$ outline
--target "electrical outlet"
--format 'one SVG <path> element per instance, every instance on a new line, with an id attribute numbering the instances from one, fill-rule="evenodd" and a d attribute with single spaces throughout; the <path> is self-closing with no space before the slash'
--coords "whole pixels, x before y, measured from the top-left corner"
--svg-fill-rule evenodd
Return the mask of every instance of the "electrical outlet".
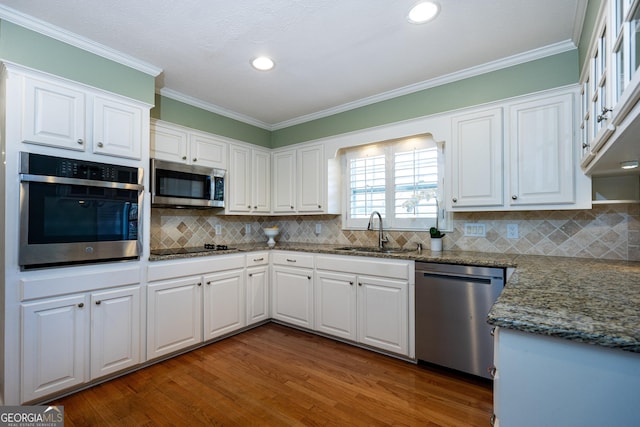
<path id="1" fill-rule="evenodd" d="M 216 235 L 220 235 L 222 232 L 222 225 L 220 224 L 215 224 L 214 228 L 215 232 Z"/>
<path id="2" fill-rule="evenodd" d="M 507 224 L 507 238 L 510 239 L 518 239 L 519 232 L 518 228 L 518 224 Z"/>
<path id="3" fill-rule="evenodd" d="M 315 234 L 318 235 L 322 232 L 321 231 L 322 227 L 320 223 L 316 223 L 318 224 L 315 224 Z"/>
<path id="4" fill-rule="evenodd" d="M 486 225 L 482 223 L 464 223 L 464 236 L 475 237 L 486 237 Z"/>
<path id="5" fill-rule="evenodd" d="M 250 235 L 251 233 L 251 224 L 245 224 L 245 235 Z"/>

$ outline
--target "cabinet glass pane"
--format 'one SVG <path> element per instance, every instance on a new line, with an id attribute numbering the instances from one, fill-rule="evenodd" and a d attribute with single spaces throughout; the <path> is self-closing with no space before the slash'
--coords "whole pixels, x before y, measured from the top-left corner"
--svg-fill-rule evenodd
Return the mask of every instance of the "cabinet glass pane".
<path id="1" fill-rule="evenodd" d="M 630 48 L 632 70 L 634 74 L 640 65 L 640 6 L 636 6 L 636 10 L 634 11 L 630 21 Z"/>
<path id="2" fill-rule="evenodd" d="M 614 53 L 615 61 L 615 90 L 613 104 L 615 105 L 620 97 L 625 88 L 628 81 L 625 75 L 625 67 L 624 44 L 624 38 Z"/>

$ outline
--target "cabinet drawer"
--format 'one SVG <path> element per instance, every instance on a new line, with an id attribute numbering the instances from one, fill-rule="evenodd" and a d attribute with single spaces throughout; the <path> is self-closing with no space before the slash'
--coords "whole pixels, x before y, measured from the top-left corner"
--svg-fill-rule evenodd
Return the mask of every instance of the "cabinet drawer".
<path id="1" fill-rule="evenodd" d="M 303 254 L 295 252 L 273 252 L 273 263 L 279 265 L 285 265 L 293 267 L 309 268 L 313 268 L 314 264 L 314 256 L 311 254 Z"/>
<path id="2" fill-rule="evenodd" d="M 331 256 L 319 255 L 316 260 L 316 266 L 317 270 L 337 271 L 355 274 L 364 274 L 406 280 L 410 277 L 409 261 L 388 260 L 377 258 L 372 258 L 348 256 Z"/>
<path id="3" fill-rule="evenodd" d="M 255 253 L 251 253 L 246 255 L 246 266 L 249 267 L 263 265 L 267 265 L 269 262 L 269 252 L 257 252 Z"/>

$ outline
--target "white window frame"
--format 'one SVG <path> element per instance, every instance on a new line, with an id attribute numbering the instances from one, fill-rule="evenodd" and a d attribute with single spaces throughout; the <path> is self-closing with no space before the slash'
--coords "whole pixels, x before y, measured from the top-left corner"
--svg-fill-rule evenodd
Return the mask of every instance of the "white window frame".
<path id="1" fill-rule="evenodd" d="M 344 151 L 341 160 L 343 175 L 343 229 L 366 229 L 368 224 L 371 212 L 367 212 L 366 217 L 351 218 L 351 188 L 349 163 L 351 159 L 372 156 L 385 155 L 386 160 L 385 167 L 385 209 L 379 211 L 383 218 L 383 223 L 385 230 L 397 230 L 428 231 L 430 227 L 437 226 L 442 230 L 446 230 L 450 220 L 450 216 L 444 208 L 444 203 L 437 203 L 438 219 L 434 216 L 429 217 L 412 219 L 395 217 L 395 208 L 394 193 L 395 189 L 393 164 L 394 152 L 403 152 L 435 146 L 437 150 L 437 181 L 438 189 L 430 203 L 444 200 L 445 193 L 444 178 L 445 174 L 444 165 L 444 144 L 436 142 L 430 133 L 412 137 L 393 140 L 351 148 Z M 419 198 L 418 203 L 426 203 L 422 194 Z"/>

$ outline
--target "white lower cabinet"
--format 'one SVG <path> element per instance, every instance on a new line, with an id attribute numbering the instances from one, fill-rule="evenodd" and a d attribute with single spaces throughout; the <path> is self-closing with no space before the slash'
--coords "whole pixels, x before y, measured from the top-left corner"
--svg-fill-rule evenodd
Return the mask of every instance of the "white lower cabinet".
<path id="1" fill-rule="evenodd" d="M 153 359 L 202 342 L 202 278 L 198 276 L 165 281 L 148 285 L 147 292 L 147 359 Z"/>
<path id="2" fill-rule="evenodd" d="M 225 272 L 211 274 L 204 277 L 204 341 L 221 336 L 239 329 L 246 325 L 245 310 L 245 297 L 244 274 L 244 270 L 234 270 Z"/>
<path id="3" fill-rule="evenodd" d="M 260 252 L 247 255 L 246 286 L 246 324 L 250 325 L 268 320 L 271 316 L 270 311 L 269 266 L 269 256 L 267 252 Z"/>
<path id="4" fill-rule="evenodd" d="M 272 318 L 306 328 L 313 329 L 313 255 L 301 254 L 290 252 L 274 253 L 273 259 L 272 280 Z"/>
<path id="5" fill-rule="evenodd" d="M 86 294 L 82 294 L 56 298 L 22 304 L 23 341 L 22 346 L 23 360 L 21 378 L 21 402 L 29 402 L 83 383 L 124 369 L 140 363 L 140 290 L 138 286 Z"/>
<path id="6" fill-rule="evenodd" d="M 167 355 L 238 330 L 246 326 L 245 305 L 245 256 L 234 254 L 202 258 L 194 260 L 178 260 L 154 263 L 148 268 L 147 305 L 147 358 L 152 359 Z"/>
<path id="7" fill-rule="evenodd" d="M 350 340 L 388 351 L 409 356 L 409 283 L 406 278 L 400 280 L 362 275 L 318 270 L 316 274 L 315 301 L 315 316 L 316 330 L 331 335 Z"/>

